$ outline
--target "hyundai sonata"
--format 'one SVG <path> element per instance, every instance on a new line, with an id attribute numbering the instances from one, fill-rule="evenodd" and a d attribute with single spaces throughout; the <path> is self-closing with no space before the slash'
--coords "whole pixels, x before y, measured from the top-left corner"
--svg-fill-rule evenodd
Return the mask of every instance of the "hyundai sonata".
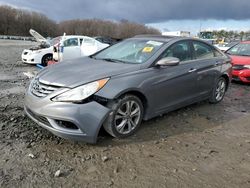
<path id="1" fill-rule="evenodd" d="M 223 98 L 231 80 L 231 61 L 229 57 L 207 43 L 197 39 L 173 37 L 143 35 L 125 40 L 91 56 L 67 61 L 67 62 L 54 65 L 41 71 L 31 82 L 26 94 L 25 101 L 25 110 L 29 117 L 42 127 L 61 137 L 69 139 L 80 140 L 92 143 L 96 143 L 100 128 L 103 127 L 108 133 L 114 137 L 123 138 L 131 135 L 136 132 L 143 120 L 147 120 L 157 116 L 202 100 L 209 100 L 211 104 L 220 102 Z"/>

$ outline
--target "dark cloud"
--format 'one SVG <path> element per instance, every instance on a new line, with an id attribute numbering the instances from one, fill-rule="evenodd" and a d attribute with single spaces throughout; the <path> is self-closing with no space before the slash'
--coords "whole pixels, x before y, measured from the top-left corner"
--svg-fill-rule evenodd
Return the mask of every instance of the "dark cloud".
<path id="1" fill-rule="evenodd" d="M 35 0 L 0 0 L 1 4 L 7 3 L 19 7 L 23 7 L 42 12 L 52 19 L 59 21 L 67 19 L 96 18 L 116 20 L 126 19 L 129 20 L 144 23 L 153 23 L 171 20 L 196 19 L 210 19 L 225 20 L 229 19 L 238 20 L 243 20 L 250 19 L 250 5 L 249 0 L 172 0 L 59 0 L 55 1 L 49 0 L 43 0 L 39 1 Z"/>

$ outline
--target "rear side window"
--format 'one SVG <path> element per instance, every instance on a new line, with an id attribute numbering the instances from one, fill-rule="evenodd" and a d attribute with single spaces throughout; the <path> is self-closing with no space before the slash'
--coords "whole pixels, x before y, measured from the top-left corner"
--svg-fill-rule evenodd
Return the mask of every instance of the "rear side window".
<path id="1" fill-rule="evenodd" d="M 187 61 L 192 59 L 190 51 L 189 42 L 187 41 L 180 41 L 182 42 L 178 42 L 169 47 L 163 54 L 162 58 L 167 57 L 175 57 L 180 59 L 180 61 Z"/>
<path id="2" fill-rule="evenodd" d="M 198 59 L 204 59 L 211 58 L 215 57 L 214 50 L 208 45 L 204 43 L 196 41 L 193 41 L 194 53 L 194 54 L 197 60 Z"/>
<path id="3" fill-rule="evenodd" d="M 215 57 L 224 57 L 223 53 L 218 51 L 218 50 L 215 49 L 214 52 Z"/>
<path id="4" fill-rule="evenodd" d="M 95 40 L 90 38 L 85 38 L 84 41 L 84 45 L 95 45 Z"/>

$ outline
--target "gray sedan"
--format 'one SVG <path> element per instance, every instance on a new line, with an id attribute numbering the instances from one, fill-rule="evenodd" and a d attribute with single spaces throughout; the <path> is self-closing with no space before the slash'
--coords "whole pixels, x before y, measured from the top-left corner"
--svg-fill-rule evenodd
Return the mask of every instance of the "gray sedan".
<path id="1" fill-rule="evenodd" d="M 67 61 L 48 67 L 43 70 L 32 80 L 25 97 L 25 110 L 28 116 L 38 124 L 58 136 L 69 139 L 80 140 L 94 144 L 97 140 L 99 131 L 102 126 L 108 133 L 114 137 L 123 138 L 131 135 L 136 132 L 143 120 L 147 120 L 168 112 L 203 100 L 207 100 L 211 103 L 219 103 L 223 98 L 231 80 L 231 61 L 229 57 L 222 53 L 212 46 L 200 40 L 187 38 L 156 36 L 143 35 L 125 40 L 91 56 Z"/>

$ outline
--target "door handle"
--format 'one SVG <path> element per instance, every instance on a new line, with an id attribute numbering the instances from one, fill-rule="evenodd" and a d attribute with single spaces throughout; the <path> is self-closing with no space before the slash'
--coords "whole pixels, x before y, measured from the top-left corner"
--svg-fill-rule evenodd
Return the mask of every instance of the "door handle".
<path id="1" fill-rule="evenodd" d="M 192 68 L 187 72 L 191 73 L 196 71 L 197 69 Z"/>

